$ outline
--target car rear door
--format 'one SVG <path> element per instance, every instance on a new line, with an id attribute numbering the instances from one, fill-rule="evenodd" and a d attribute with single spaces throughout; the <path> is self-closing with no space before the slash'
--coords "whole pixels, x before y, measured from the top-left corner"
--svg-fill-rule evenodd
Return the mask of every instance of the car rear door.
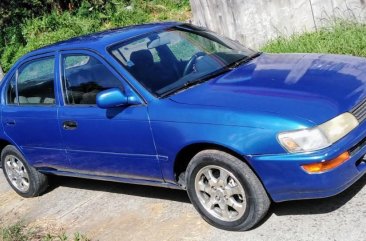
<path id="1" fill-rule="evenodd" d="M 2 109 L 2 122 L 5 133 L 20 150 L 25 156 L 28 162 L 37 167 L 44 167 L 58 169 L 67 169 L 69 165 L 65 150 L 62 146 L 62 140 L 58 122 L 58 100 L 55 85 L 56 73 L 55 69 L 56 63 L 55 54 L 48 54 L 26 59 L 16 70 L 13 75 L 6 84 L 4 96 L 5 102 Z"/>
<path id="2" fill-rule="evenodd" d="M 96 104 L 96 96 L 100 91 L 112 88 L 120 88 L 123 92 L 133 91 L 108 64 L 99 56 L 91 52 L 79 50 L 81 51 L 65 51 L 61 53 L 61 82 L 63 98 L 59 114 L 61 130 L 64 142 L 72 168 L 77 172 L 94 175 L 137 179 L 162 180 L 161 172 L 151 131 L 146 105 L 142 104 L 109 109 L 101 109 Z"/>

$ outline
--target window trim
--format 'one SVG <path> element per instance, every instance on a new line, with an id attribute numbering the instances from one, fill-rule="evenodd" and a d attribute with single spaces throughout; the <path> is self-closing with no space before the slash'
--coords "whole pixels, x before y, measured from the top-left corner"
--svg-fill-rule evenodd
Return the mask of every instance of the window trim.
<path id="1" fill-rule="evenodd" d="M 4 104 L 7 106 L 16 106 L 18 105 L 18 101 L 17 84 L 16 80 L 17 78 L 17 71 L 14 73 L 13 73 L 9 79 L 5 84 L 4 92 L 5 90 L 4 97 L 5 97 Z M 15 85 L 15 95 L 16 103 L 9 103 L 8 100 L 8 93 L 10 85 L 11 82 L 14 77 Z"/>

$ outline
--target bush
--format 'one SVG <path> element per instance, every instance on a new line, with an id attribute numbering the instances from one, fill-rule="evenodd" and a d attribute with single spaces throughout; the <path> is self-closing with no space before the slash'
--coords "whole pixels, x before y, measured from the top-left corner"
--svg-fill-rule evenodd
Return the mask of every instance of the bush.
<path id="1" fill-rule="evenodd" d="M 92 1 L 67 1 L 74 4 L 71 8 L 65 11 L 60 7 L 50 10 L 50 12 L 37 17 L 31 17 L 15 25 L 11 24 L 3 30 L 3 36 L 0 41 L 0 64 L 6 73 L 17 59 L 26 53 L 40 47 L 73 37 L 112 28 L 135 24 L 158 21 L 173 20 L 182 21 L 187 20 L 190 16 L 190 11 L 189 0 L 152 0 L 148 1 L 140 0 L 109 1 L 96 0 Z M 39 2 L 42 0 L 33 0 Z"/>

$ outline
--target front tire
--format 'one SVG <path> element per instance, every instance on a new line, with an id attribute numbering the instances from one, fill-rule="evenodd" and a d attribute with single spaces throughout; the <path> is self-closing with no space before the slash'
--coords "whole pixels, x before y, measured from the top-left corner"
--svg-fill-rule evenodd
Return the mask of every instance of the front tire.
<path id="1" fill-rule="evenodd" d="M 11 145 L 7 145 L 2 151 L 1 154 L 1 158 L 2 168 L 5 176 L 8 182 L 13 189 L 15 191 L 21 196 L 26 198 L 39 196 L 41 194 L 47 189 L 48 183 L 47 176 L 37 171 L 36 169 L 29 165 L 21 153 L 17 149 L 17 148 Z"/>
<path id="2" fill-rule="evenodd" d="M 227 230 L 236 231 L 242 231 L 250 229 L 260 221 L 266 214 L 270 205 L 270 200 L 263 186 L 258 178 L 247 164 L 235 157 L 225 152 L 214 150 L 204 150 L 195 155 L 189 164 L 186 173 L 187 192 L 192 203 L 197 210 L 207 222 L 216 227 Z"/>

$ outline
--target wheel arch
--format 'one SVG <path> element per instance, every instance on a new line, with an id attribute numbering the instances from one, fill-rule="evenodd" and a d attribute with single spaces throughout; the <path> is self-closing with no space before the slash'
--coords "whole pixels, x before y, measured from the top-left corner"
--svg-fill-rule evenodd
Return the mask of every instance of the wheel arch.
<path id="1" fill-rule="evenodd" d="M 201 151 L 211 149 L 222 151 L 232 155 L 249 165 L 252 170 L 256 173 L 251 164 L 247 161 L 243 155 L 241 155 L 236 151 L 225 146 L 218 144 L 201 142 L 199 143 L 193 143 L 186 146 L 181 149 L 177 154 L 174 161 L 174 165 L 173 170 L 175 177 L 176 181 L 178 181 L 180 175 L 185 172 L 189 163 L 194 156 Z"/>
<path id="2" fill-rule="evenodd" d="M 0 139 L 0 154 L 4 148 L 8 145 L 14 145 L 9 141 L 5 139 L 1 138 Z M 2 167 L 1 164 L 1 160 L 0 163 L 0 168 Z"/>
<path id="3" fill-rule="evenodd" d="M 222 151 L 227 153 L 237 158 L 241 161 L 248 165 L 248 167 L 252 170 L 259 180 L 267 193 L 271 200 L 273 200 L 264 183 L 260 176 L 249 161 L 245 157 L 244 155 L 239 154 L 239 152 L 232 149 L 223 145 L 211 143 L 207 143 L 201 142 L 203 143 L 193 143 L 186 146 L 181 149 L 176 156 L 174 163 L 174 170 L 173 168 L 176 183 L 178 183 L 184 190 L 186 187 L 185 172 L 190 162 L 194 156 L 201 151 L 206 150 L 212 149 Z"/>

